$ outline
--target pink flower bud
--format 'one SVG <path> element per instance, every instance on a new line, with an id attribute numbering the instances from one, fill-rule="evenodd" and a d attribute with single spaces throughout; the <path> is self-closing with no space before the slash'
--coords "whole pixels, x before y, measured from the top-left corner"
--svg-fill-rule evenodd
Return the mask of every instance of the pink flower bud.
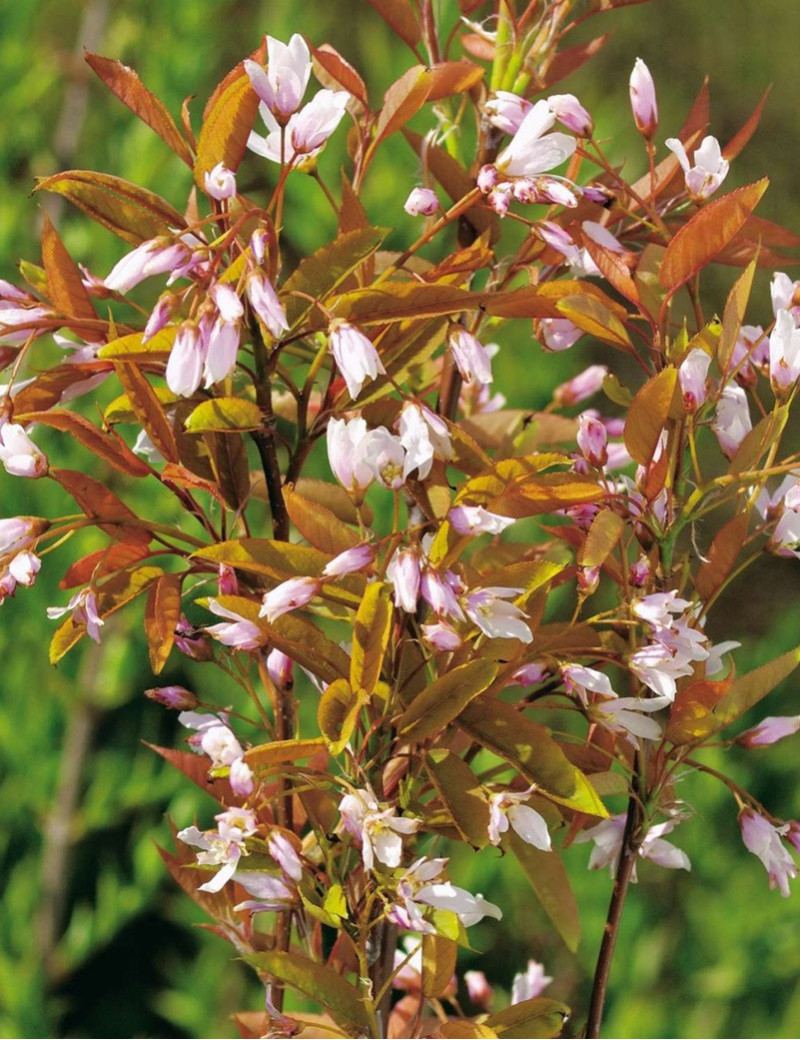
<path id="1" fill-rule="evenodd" d="M 553 395 L 553 399 L 556 404 L 563 407 L 579 403 L 596 393 L 602 388 L 603 382 L 608 373 L 607 366 L 594 365 L 589 367 L 571 380 L 557 387 Z"/>
<path id="2" fill-rule="evenodd" d="M 356 399 L 365 383 L 373 381 L 379 374 L 385 374 L 385 369 L 375 347 L 370 339 L 356 327 L 344 321 L 335 321 L 331 324 L 329 343 L 331 351 L 346 383 L 352 400 Z"/>
<path id="3" fill-rule="evenodd" d="M 230 766 L 228 779 L 231 787 L 235 794 L 245 798 L 252 794 L 255 787 L 254 779 L 252 771 L 243 758 L 239 757 Z"/>
<path id="4" fill-rule="evenodd" d="M 679 368 L 678 375 L 683 395 L 684 408 L 689 415 L 693 413 L 705 402 L 707 395 L 707 375 L 711 359 L 705 351 L 699 348 L 693 348 L 681 364 Z"/>
<path id="5" fill-rule="evenodd" d="M 800 328 L 796 327 L 794 317 L 790 311 L 779 308 L 774 327 L 769 339 L 769 361 L 770 379 L 775 396 L 782 396 L 794 386 L 800 376 Z"/>
<path id="6" fill-rule="evenodd" d="M 471 970 L 464 973 L 464 980 L 470 1001 L 477 1006 L 481 1007 L 488 1011 L 493 998 L 494 992 L 492 988 L 489 984 L 484 973 L 480 971 Z"/>
<path id="7" fill-rule="evenodd" d="M 204 175 L 204 184 L 206 193 L 216 200 L 220 201 L 235 197 L 237 190 L 235 173 L 227 168 L 224 163 L 220 162 L 210 171 L 206 171 Z"/>
<path id="8" fill-rule="evenodd" d="M 166 368 L 166 379 L 168 387 L 174 393 L 188 398 L 195 393 L 201 383 L 205 361 L 205 351 L 203 342 L 197 325 L 192 322 L 184 322 L 180 327 L 172 347 Z"/>
<path id="9" fill-rule="evenodd" d="M 655 133 L 658 125 L 658 112 L 654 82 L 647 66 L 641 59 L 637 57 L 630 79 L 630 97 L 633 114 L 637 129 L 649 141 Z"/>
<path id="10" fill-rule="evenodd" d="M 207 661 L 213 659 L 213 648 L 203 633 L 196 630 L 182 614 L 175 629 L 175 646 L 182 653 L 191 659 L 201 661 Z"/>
<path id="11" fill-rule="evenodd" d="M 492 209 L 502 218 L 507 214 L 510 205 L 511 197 L 511 190 L 508 182 L 502 182 L 490 191 L 487 197 L 487 200 Z"/>
<path id="12" fill-rule="evenodd" d="M 28 587 L 32 587 L 41 568 L 41 559 L 31 551 L 22 551 L 14 556 L 8 564 L 8 571 L 16 583 Z"/>
<path id="13" fill-rule="evenodd" d="M 45 532 L 50 525 L 49 521 L 36 517 L 18 516 L 13 518 L 0 519 L 0 555 L 4 556 L 16 553 L 31 546 L 39 536 Z"/>
<path id="14" fill-rule="evenodd" d="M 551 352 L 558 352 L 569 349 L 583 335 L 583 331 L 567 318 L 544 318 L 539 320 L 538 335 L 542 347 Z"/>
<path id="15" fill-rule="evenodd" d="M 246 289 L 249 300 L 260 321 L 264 324 L 274 338 L 279 339 L 284 331 L 289 328 L 285 312 L 273 287 L 266 277 L 259 272 L 252 272 L 248 278 Z"/>
<path id="16" fill-rule="evenodd" d="M 564 178 L 546 177 L 537 178 L 535 184 L 537 197 L 540 202 L 549 202 L 569 208 L 577 207 L 581 193 L 581 189 Z"/>
<path id="17" fill-rule="evenodd" d="M 253 257 L 258 264 L 263 264 L 267 252 L 267 248 L 269 237 L 267 232 L 264 228 L 260 228 L 253 232 L 250 241 L 250 247 Z"/>
<path id="18" fill-rule="evenodd" d="M 798 869 L 791 855 L 782 845 L 781 836 L 789 830 L 789 826 L 775 827 L 764 817 L 751 808 L 746 808 L 740 813 L 739 820 L 743 840 L 748 850 L 760 859 L 768 873 L 771 889 L 778 887 L 783 897 L 790 896 L 789 880 L 797 876 Z"/>
<path id="19" fill-rule="evenodd" d="M 152 338 L 167 325 L 171 316 L 174 301 L 172 296 L 168 295 L 160 297 L 149 317 L 142 336 L 143 344 Z"/>
<path id="20" fill-rule="evenodd" d="M 412 550 L 402 550 L 394 554 L 387 568 L 387 577 L 394 587 L 394 602 L 397 607 L 411 614 L 416 613 L 420 586 L 420 571 L 419 556 Z"/>
<path id="21" fill-rule="evenodd" d="M 264 595 L 262 601 L 262 606 L 259 612 L 259 617 L 265 617 L 271 623 L 284 614 L 306 605 L 319 591 L 320 583 L 318 579 L 310 577 L 299 577 L 286 580 Z"/>
<path id="22" fill-rule="evenodd" d="M 499 173 L 494 165 L 484 165 L 480 170 L 477 177 L 477 186 L 483 194 L 488 194 L 498 184 L 499 178 Z"/>
<path id="23" fill-rule="evenodd" d="M 593 130 L 593 121 L 587 110 L 583 107 L 575 96 L 570 94 L 548 96 L 547 102 L 559 121 L 569 130 L 581 137 L 589 137 Z"/>
<path id="24" fill-rule="evenodd" d="M 436 621 L 438 622 L 421 625 L 423 639 L 439 652 L 453 652 L 461 646 L 462 640 L 456 631 L 444 621 Z"/>
<path id="25" fill-rule="evenodd" d="M 293 659 L 279 650 L 274 649 L 268 654 L 266 664 L 268 673 L 272 681 L 279 690 L 291 690 L 293 683 Z"/>
<path id="26" fill-rule="evenodd" d="M 497 91 L 495 96 L 485 104 L 484 111 L 489 122 L 503 132 L 511 135 L 516 134 L 528 112 L 533 108 L 531 103 L 519 95 L 506 91 Z"/>
<path id="27" fill-rule="evenodd" d="M 218 595 L 238 595 L 238 581 L 234 567 L 225 564 L 220 564 L 218 574 Z"/>
<path id="28" fill-rule="evenodd" d="M 344 114 L 350 95 L 345 91 L 334 91 L 323 89 L 317 93 L 311 101 L 292 117 L 287 128 L 291 146 L 295 154 L 306 155 L 310 157 L 316 155 L 336 129 Z"/>
<path id="29" fill-rule="evenodd" d="M 438 210 L 439 206 L 436 194 L 433 190 L 422 187 L 414 187 L 410 193 L 404 205 L 405 211 L 411 215 L 416 215 L 433 216 Z"/>
<path id="30" fill-rule="evenodd" d="M 744 438 L 752 427 L 746 393 L 740 386 L 726 385 L 723 390 L 718 401 L 716 413 L 712 426 L 722 450 L 728 458 L 732 458 Z"/>
<path id="31" fill-rule="evenodd" d="M 577 572 L 577 584 L 579 592 L 585 596 L 593 594 L 599 585 L 601 566 L 593 566 L 591 567 L 578 567 Z"/>
<path id="32" fill-rule="evenodd" d="M 11 475 L 33 478 L 38 478 L 46 475 L 48 471 L 48 459 L 37 447 L 21 425 L 5 422 L 0 425 L 0 458 L 6 471 Z"/>
<path id="33" fill-rule="evenodd" d="M 585 412 L 579 416 L 579 429 L 577 435 L 577 443 L 585 459 L 593 466 L 597 468 L 604 466 L 608 459 L 607 446 L 607 433 L 605 425 L 595 416 L 589 412 Z"/>
<path id="34" fill-rule="evenodd" d="M 159 688 L 151 688 L 144 691 L 146 697 L 168 708 L 178 710 L 191 710 L 198 706 L 198 699 L 192 692 L 180 685 L 173 685 Z"/>
<path id="35" fill-rule="evenodd" d="M 375 557 L 375 547 L 368 543 L 362 543 L 337 555 L 325 567 L 322 572 L 324 577 L 337 578 L 363 570 L 371 564 Z"/>
<path id="36" fill-rule="evenodd" d="M 643 555 L 629 567 L 629 580 L 631 585 L 636 588 L 641 588 L 645 586 L 651 577 L 651 568 L 649 560 Z"/>
<path id="37" fill-rule="evenodd" d="M 475 382 L 483 384 L 491 383 L 493 379 L 490 360 L 486 347 L 471 333 L 459 325 L 451 325 L 448 337 L 448 344 L 460 373 L 465 382 L 469 384 Z"/>
<path id="38" fill-rule="evenodd" d="M 768 717 L 756 726 L 744 732 L 736 739 L 736 743 L 749 747 L 755 747 L 768 746 L 782 739 L 800 731 L 800 715 L 792 717 Z"/>

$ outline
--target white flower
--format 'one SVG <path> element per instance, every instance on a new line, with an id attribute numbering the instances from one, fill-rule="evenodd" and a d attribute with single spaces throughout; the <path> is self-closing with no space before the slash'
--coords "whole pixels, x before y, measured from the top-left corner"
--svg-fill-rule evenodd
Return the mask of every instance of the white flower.
<path id="1" fill-rule="evenodd" d="M 704 200 L 714 193 L 724 180 L 729 170 L 729 162 L 723 158 L 719 143 L 715 137 L 707 135 L 693 154 L 694 165 L 691 165 L 682 142 L 676 138 L 670 138 L 665 141 L 666 146 L 675 154 L 684 172 L 687 191 L 695 199 Z"/>
<path id="2" fill-rule="evenodd" d="M 559 165 L 571 156 L 575 150 L 577 142 L 574 137 L 558 132 L 547 134 L 557 118 L 547 101 L 539 100 L 526 114 L 511 141 L 497 158 L 496 165 L 502 175 L 516 177 L 532 177 L 550 170 Z"/>
<path id="3" fill-rule="evenodd" d="M 235 173 L 226 167 L 223 162 L 219 162 L 212 170 L 204 172 L 204 184 L 206 193 L 216 200 L 220 201 L 235 197 L 237 189 Z"/>
<path id="4" fill-rule="evenodd" d="M 746 392 L 739 386 L 728 384 L 723 389 L 718 401 L 715 419 L 712 423 L 712 427 L 718 439 L 721 449 L 728 458 L 732 458 L 747 434 L 752 428 Z"/>
<path id="5" fill-rule="evenodd" d="M 589 860 L 589 869 L 600 869 L 609 865 L 611 877 L 616 871 L 623 840 L 627 816 L 623 813 L 613 816 L 578 835 L 575 839 L 575 843 L 582 843 L 591 840 L 595 845 Z M 691 870 L 691 864 L 685 853 L 664 839 L 663 835 L 671 832 L 681 821 L 681 817 L 677 816 L 669 819 L 663 823 L 649 828 L 638 852 L 639 857 L 650 859 L 665 868 Z M 630 880 L 637 881 L 635 866 Z"/>
<path id="6" fill-rule="evenodd" d="M 528 963 L 526 971 L 515 975 L 512 983 L 511 1000 L 511 1006 L 538 997 L 553 979 L 545 974 L 543 965 L 531 959 Z"/>
<path id="7" fill-rule="evenodd" d="M 20 425 L 4 421 L 0 426 L 0 459 L 9 475 L 37 478 L 46 475 L 48 468 L 48 459 L 29 437 L 24 428 Z"/>
<path id="8" fill-rule="evenodd" d="M 449 860 L 445 859 L 429 860 L 421 857 L 400 878 L 397 884 L 397 902 L 389 909 L 388 917 L 401 927 L 428 934 L 435 934 L 436 927 L 424 917 L 425 908 L 430 907 L 455 913 L 466 928 L 486 917 L 490 916 L 500 920 L 502 914 L 499 908 L 486 900 L 479 894 L 475 896 L 463 889 L 452 885 L 449 881 L 437 881 Z"/>
<path id="9" fill-rule="evenodd" d="M 267 109 L 283 120 L 299 108 L 310 77 L 312 66 L 309 49 L 302 36 L 294 34 L 287 45 L 270 36 L 266 36 L 267 48 L 267 71 L 261 65 L 249 59 L 244 62 L 245 69 L 254 89 Z"/>
<path id="10" fill-rule="evenodd" d="M 523 589 L 502 587 L 489 587 L 470 592 L 466 599 L 465 611 L 470 618 L 489 638 L 514 638 L 526 643 L 533 641 L 533 636 L 527 623 L 523 612 L 516 606 L 506 600 L 522 593 Z"/>
<path id="11" fill-rule="evenodd" d="M 329 339 L 330 349 L 346 383 L 351 399 L 356 400 L 365 382 L 372 382 L 379 374 L 385 374 L 385 369 L 371 340 L 353 325 L 343 321 L 336 321 L 331 325 Z"/>
<path id="12" fill-rule="evenodd" d="M 515 518 L 492 513 L 481 506 L 474 506 L 462 505 L 452 508 L 448 515 L 448 519 L 452 528 L 462 535 L 474 536 L 482 533 L 499 534 L 515 522 Z"/>
<path id="13" fill-rule="evenodd" d="M 375 858 L 388 867 L 399 867 L 402 857 L 402 836 L 416 832 L 419 826 L 419 820 L 395 816 L 394 808 L 387 806 L 382 807 L 371 788 L 354 791 L 344 796 L 338 805 L 345 829 L 362 843 L 362 857 L 365 869 L 373 870 Z"/>
<path id="14" fill-rule="evenodd" d="M 72 597 L 66 607 L 47 607 L 47 616 L 51 619 L 57 619 L 68 613 L 72 613 L 72 623 L 77 626 L 85 625 L 87 633 L 92 640 L 99 644 L 100 640 L 100 627 L 104 625 L 104 620 L 98 615 L 96 596 L 93 590 L 87 587 L 81 590 Z"/>
<path id="15" fill-rule="evenodd" d="M 219 830 L 202 832 L 195 825 L 178 832 L 177 837 L 186 843 L 201 849 L 197 856 L 198 865 L 219 865 L 220 869 L 211 880 L 198 887 L 199 891 L 218 892 L 234 875 L 242 855 L 246 855 L 245 839 L 256 832 L 257 824 L 254 812 L 246 809 L 230 809 L 216 816 Z"/>
<path id="16" fill-rule="evenodd" d="M 499 792 L 491 794 L 489 799 L 490 817 L 488 828 L 489 841 L 494 845 L 500 845 L 501 835 L 507 831 L 510 825 L 523 841 L 543 851 L 550 851 L 552 847 L 547 825 L 540 813 L 523 803 L 533 794 L 533 787 L 519 794 L 508 791 Z"/>

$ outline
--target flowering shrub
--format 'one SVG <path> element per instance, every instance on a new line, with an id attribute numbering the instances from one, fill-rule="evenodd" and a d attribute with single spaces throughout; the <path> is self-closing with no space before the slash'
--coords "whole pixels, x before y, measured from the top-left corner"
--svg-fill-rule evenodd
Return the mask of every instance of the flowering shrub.
<path id="1" fill-rule="evenodd" d="M 81 527 L 99 531 L 100 548 L 69 563 L 50 652 L 54 664 L 86 635 L 99 643 L 107 617 L 140 598 L 153 673 L 161 673 L 172 652 L 218 665 L 242 687 L 236 704 L 215 703 L 214 688 L 153 687 L 147 695 L 180 713 L 188 748 L 160 752 L 221 803 L 213 827 L 183 821 L 167 868 L 264 982 L 266 1012 L 239 1016 L 245 1035 L 294 1035 L 306 1027 L 346 1036 L 558 1036 L 571 1009 L 540 994 L 550 980 L 535 961 L 514 980 L 511 1007 L 498 1009 L 480 972 L 464 980 L 478 1013 L 466 1016 L 454 996 L 457 953 L 471 926 L 502 911 L 450 877 L 447 843 L 498 847 L 518 860 L 555 928 L 571 949 L 578 941 L 577 911 L 559 850 L 591 840 L 590 867 L 610 867 L 615 882 L 592 992 L 576 1013 L 596 1037 L 620 914 L 640 856 L 662 867 L 689 869 L 688 856 L 668 838 L 692 813 L 676 793 L 676 777 L 691 769 L 709 772 L 732 790 L 746 847 L 763 861 L 771 886 L 788 895 L 800 831 L 702 761 L 702 747 L 721 742 L 756 748 L 796 733 L 797 718 L 769 718 L 734 739 L 726 730 L 800 664 L 800 647 L 745 675 L 737 675 L 734 641 L 710 643 L 706 616 L 727 584 L 761 551 L 799 555 L 800 471 L 780 451 L 800 371 L 799 284 L 775 272 L 768 327 L 744 325 L 755 265 L 780 266 L 784 230 L 753 215 L 767 181 L 720 193 L 731 164 L 756 127 L 757 113 L 725 147 L 707 135 L 704 95 L 659 155 L 656 84 L 637 58 L 629 98 L 649 169 L 631 184 L 607 160 L 580 99 L 551 89 L 593 53 L 568 35 L 587 16 L 563 1 L 515 10 L 467 2 L 456 27 L 437 24 L 432 5 L 373 2 L 418 61 L 375 104 L 356 70 L 330 46 L 272 39 L 230 72 L 208 101 L 196 138 L 187 115 L 180 126 L 127 66 L 89 54 L 95 72 L 191 169 L 195 183 L 183 214 L 150 190 L 108 175 L 70 170 L 40 181 L 132 247 L 104 278 L 79 266 L 45 219 L 41 268 L 25 265 L 26 289 L 0 284 L 0 338 L 5 369 L 0 460 L 11 475 L 55 480 L 77 503 L 79 515 L 0 520 L 3 597 L 35 581 L 44 555 Z M 590 337 L 607 357 L 558 387 L 542 412 L 511 410 L 493 389 L 494 334 L 540 358 Z M 378 176 L 383 143 L 400 134 L 420 160 L 420 182 L 392 204 L 420 221 L 418 238 L 403 251 L 389 250 L 359 198 L 365 178 Z M 317 180 L 337 214 L 338 235 L 290 266 L 282 246 L 288 180 Z M 95 473 L 60 469 L 36 445 L 36 424 L 70 435 L 97 460 Z M 720 321 L 703 313 L 702 274 L 712 263 L 740 267 Z M 333 134 L 347 135 L 350 162 L 337 195 L 322 179 L 315 160 Z M 268 164 L 269 198 L 249 198 L 236 177 L 248 149 Z M 145 516 L 107 486 L 107 467 L 155 491 Z M 84 403 L 107 380 L 121 390 L 97 421 Z M 316 1014 L 283 1010 L 287 987 L 317 1003 Z M 58 365 L 44 363 L 51 337 L 66 353 Z"/>

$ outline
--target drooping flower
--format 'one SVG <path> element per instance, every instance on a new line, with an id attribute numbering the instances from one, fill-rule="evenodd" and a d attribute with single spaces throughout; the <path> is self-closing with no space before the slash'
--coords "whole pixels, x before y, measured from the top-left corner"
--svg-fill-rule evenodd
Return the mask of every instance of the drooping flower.
<path id="1" fill-rule="evenodd" d="M 198 700 L 195 694 L 184 687 L 179 685 L 171 685 L 164 687 L 151 688 L 144 691 L 145 696 L 154 701 L 174 710 L 187 711 L 198 707 Z"/>
<path id="2" fill-rule="evenodd" d="M 338 320 L 331 324 L 329 335 L 330 349 L 345 380 L 351 399 L 356 399 L 365 383 L 373 381 L 379 373 L 385 374 L 385 369 L 371 340 L 356 327 L 344 321 Z"/>
<path id="3" fill-rule="evenodd" d="M 526 971 L 515 975 L 512 983 L 511 996 L 511 1006 L 538 997 L 553 980 L 551 976 L 546 976 L 543 964 L 531 959 L 527 965 Z"/>
<path id="4" fill-rule="evenodd" d="M 201 383 L 206 357 L 205 345 L 197 324 L 193 322 L 184 322 L 179 329 L 172 347 L 166 368 L 166 379 L 169 389 L 175 394 L 188 397 L 195 393 Z"/>
<path id="5" fill-rule="evenodd" d="M 521 594 L 523 590 L 519 588 L 497 587 L 488 587 L 471 592 L 466 596 L 465 611 L 469 618 L 490 638 L 513 638 L 529 644 L 533 639 L 533 635 L 521 609 L 507 600 Z"/>
<path id="6" fill-rule="evenodd" d="M 439 205 L 437 195 L 432 189 L 421 187 L 414 187 L 410 193 L 404 204 L 404 208 L 407 213 L 415 216 L 419 215 L 428 216 L 432 216 L 438 211 Z"/>
<path id="7" fill-rule="evenodd" d="M 477 382 L 483 384 L 491 383 L 493 379 L 490 359 L 485 346 L 471 333 L 461 326 L 452 325 L 448 335 L 448 344 L 460 373 L 466 383 Z"/>
<path id="8" fill-rule="evenodd" d="M 712 426 L 723 452 L 728 458 L 732 458 L 752 426 L 746 392 L 741 387 L 727 384 L 723 389 L 717 404 L 716 414 Z"/>
<path id="9" fill-rule="evenodd" d="M 554 352 L 559 352 L 569 349 L 585 333 L 567 318 L 543 318 L 538 322 L 539 339 L 542 346 L 547 350 Z"/>
<path id="10" fill-rule="evenodd" d="M 444 880 L 439 880 L 449 860 L 442 858 L 429 860 L 423 857 L 415 862 L 398 880 L 396 890 L 396 901 L 390 908 L 387 915 L 398 926 L 425 934 L 435 934 L 436 926 L 424 916 L 426 909 L 430 907 L 455 913 L 465 928 L 469 927 L 488 915 L 499 920 L 503 915 L 498 907 L 484 899 L 481 894 L 475 895 Z"/>
<path id="11" fill-rule="evenodd" d="M 400 442 L 406 453 L 404 465 L 404 479 L 416 469 L 418 480 L 424 480 L 429 475 L 436 454 L 443 460 L 449 460 L 453 454 L 452 444 L 446 422 L 439 416 L 426 406 L 415 402 L 407 402 L 403 407 L 396 425 L 400 436 Z"/>
<path id="12" fill-rule="evenodd" d="M 751 808 L 744 808 L 740 814 L 739 819 L 743 840 L 748 850 L 760 858 L 767 871 L 771 889 L 778 888 L 782 896 L 786 897 L 790 896 L 789 881 L 798 875 L 797 865 L 791 855 L 781 842 L 781 838 L 787 835 L 789 828 L 788 823 L 776 828 L 763 816 Z"/>
<path id="13" fill-rule="evenodd" d="M 553 394 L 553 400 L 560 406 L 565 407 L 579 403 L 596 393 L 602 388 L 604 379 L 608 374 L 608 367 L 601 365 L 592 365 L 576 376 L 556 388 Z"/>
<path id="14" fill-rule="evenodd" d="M 784 272 L 775 272 L 771 281 L 770 290 L 774 316 L 777 317 L 780 310 L 788 310 L 793 317 L 796 323 L 800 323 L 800 280 L 794 281 Z"/>
<path id="15" fill-rule="evenodd" d="M 3 421 L 0 425 L 0 458 L 6 471 L 11 475 L 36 478 L 46 475 L 48 471 L 48 461 L 46 456 L 31 439 L 21 425 Z"/>
<path id="16" fill-rule="evenodd" d="M 500 90 L 484 105 L 484 113 L 491 124 L 503 132 L 512 135 L 517 133 L 525 117 L 533 106 L 531 102 L 512 92 Z"/>
<path id="17" fill-rule="evenodd" d="M 515 518 L 504 516 L 488 511 L 482 506 L 458 505 L 449 511 L 448 520 L 452 528 L 460 534 L 474 536 L 484 533 L 497 535 L 515 523 Z"/>
<path id="18" fill-rule="evenodd" d="M 596 693 L 605 698 L 616 698 L 617 695 L 613 689 L 609 677 L 605 674 L 596 669 L 576 664 L 571 664 L 562 668 L 561 673 L 568 693 L 573 693 L 577 695 L 584 707 L 588 706 L 589 701 L 588 692 Z"/>
<path id="19" fill-rule="evenodd" d="M 392 557 L 388 565 L 386 572 L 387 577 L 394 587 L 394 600 L 395 606 L 411 614 L 416 613 L 421 579 L 419 555 L 411 549 L 397 551 Z"/>
<path id="20" fill-rule="evenodd" d="M 607 442 L 608 438 L 606 427 L 592 412 L 584 412 L 579 417 L 579 427 L 577 435 L 577 443 L 585 459 L 591 466 L 602 468 L 608 460 Z"/>
<path id="21" fill-rule="evenodd" d="M 546 100 L 540 100 L 527 112 L 512 139 L 499 155 L 495 164 L 502 176 L 517 177 L 535 177 L 558 166 L 573 154 L 577 143 L 574 137 L 558 132 L 549 133 L 557 117 Z"/>
<path id="22" fill-rule="evenodd" d="M 557 118 L 567 129 L 581 137 L 587 137 L 591 135 L 593 128 L 593 121 L 588 112 L 575 96 L 571 94 L 558 94 L 547 97 L 547 103 Z"/>
<path id="23" fill-rule="evenodd" d="M 365 542 L 344 551 L 335 556 L 324 568 L 322 573 L 324 577 L 337 578 L 363 570 L 371 564 L 375 557 L 375 548 L 372 544 Z"/>
<path id="24" fill-rule="evenodd" d="M 247 280 L 246 290 L 249 301 L 261 322 L 266 326 L 273 338 L 278 339 L 289 327 L 284 309 L 279 300 L 274 288 L 266 277 L 261 272 L 252 271 Z"/>
<path id="25" fill-rule="evenodd" d="M 463 978 L 467 991 L 470 1000 L 473 1004 L 486 1010 L 490 1009 L 494 994 L 493 988 L 489 984 L 484 972 L 476 970 L 469 970 L 464 973 Z"/>
<path id="26" fill-rule="evenodd" d="M 629 85 L 631 105 L 635 123 L 638 130 L 646 139 L 651 140 L 656 131 L 658 124 L 658 112 L 655 88 L 652 76 L 647 66 L 638 56 L 631 74 Z"/>
<path id="27" fill-rule="evenodd" d="M 70 600 L 66 607 L 47 607 L 47 615 L 51 620 L 60 618 L 70 612 L 72 616 L 72 623 L 77 626 L 85 625 L 87 634 L 95 642 L 99 644 L 100 640 L 100 628 L 105 624 L 98 612 L 96 594 L 91 588 L 87 587 L 76 593 Z"/>
<path id="28" fill-rule="evenodd" d="M 370 466 L 374 478 L 387 488 L 396 490 L 404 485 L 406 470 L 406 452 L 400 439 L 391 434 L 389 430 L 381 426 L 369 432 L 363 444 L 363 459 Z"/>
<path id="29" fill-rule="evenodd" d="M 490 816 L 488 828 L 489 842 L 494 845 L 500 845 L 501 835 L 507 831 L 510 825 L 523 841 L 543 851 L 550 851 L 552 847 L 551 840 L 546 822 L 540 813 L 524 803 L 531 797 L 534 787 L 518 794 L 511 791 L 502 791 L 491 794 L 489 798 Z"/>
<path id="30" fill-rule="evenodd" d="M 792 314 L 788 310 L 780 309 L 777 314 L 774 327 L 769 339 L 769 367 L 771 384 L 776 395 L 781 395 L 793 387 L 800 376 L 800 328 L 796 327 Z"/>
<path id="31" fill-rule="evenodd" d="M 208 599 L 208 609 L 217 616 L 227 619 L 228 621 L 205 627 L 206 632 L 223 645 L 230 646 L 240 650 L 249 651 L 256 650 L 265 642 L 267 637 L 255 623 L 227 608 L 214 599 Z"/>
<path id="32" fill-rule="evenodd" d="M 594 845 L 589 862 L 589 869 L 601 869 L 608 865 L 612 878 L 616 871 L 622 847 L 626 821 L 626 814 L 622 813 L 611 817 L 584 831 L 575 838 L 575 844 L 593 840 Z M 664 839 L 664 835 L 670 833 L 681 821 L 681 817 L 675 816 L 658 825 L 650 827 L 639 849 L 638 856 L 649 859 L 665 868 L 691 870 L 690 860 L 683 851 Z M 636 882 L 636 871 L 634 867 L 631 880 Z"/>
<path id="33" fill-rule="evenodd" d="M 795 716 L 786 716 L 768 717 L 762 720 L 758 725 L 747 730 L 736 738 L 736 743 L 749 747 L 757 747 L 768 746 L 800 731 L 800 715 Z"/>
<path id="34" fill-rule="evenodd" d="M 327 428 L 327 446 L 329 463 L 336 479 L 350 492 L 364 491 L 375 479 L 374 470 L 367 459 L 367 448 L 369 432 L 366 422 L 363 418 L 359 417 L 350 420 L 330 419 Z"/>
<path id="35" fill-rule="evenodd" d="M 189 244 L 181 239 L 157 238 L 142 243 L 127 254 L 117 263 L 104 281 L 105 288 L 111 291 L 124 294 L 147 278 L 159 274 L 171 273 L 170 282 L 187 273 L 202 260 L 200 255 L 194 253 Z"/>
<path id="36" fill-rule="evenodd" d="M 706 136 L 694 153 L 693 158 L 694 166 L 690 163 L 684 146 L 678 138 L 670 138 L 665 141 L 666 146 L 675 154 L 684 172 L 687 191 L 695 200 L 705 200 L 713 194 L 725 179 L 729 170 L 729 161 L 723 158 L 719 143 L 714 136 Z"/>
<path id="37" fill-rule="evenodd" d="M 707 396 L 707 379 L 711 358 L 707 352 L 699 348 L 693 348 L 688 354 L 679 367 L 678 374 L 682 392 L 685 411 L 690 414 L 694 413 L 704 402 Z"/>
<path id="38" fill-rule="evenodd" d="M 319 579 L 311 577 L 296 577 L 284 581 L 270 591 L 264 594 L 259 612 L 259 617 L 265 617 L 271 623 L 284 614 L 306 605 L 319 591 L 321 583 Z"/>
<path id="39" fill-rule="evenodd" d="M 402 857 L 402 836 L 414 833 L 418 830 L 420 821 L 412 818 L 396 816 L 394 807 L 380 804 L 372 788 L 354 790 L 343 797 L 338 805 L 345 829 L 361 843 L 364 868 L 372 871 L 376 859 L 389 867 L 399 867 Z"/>

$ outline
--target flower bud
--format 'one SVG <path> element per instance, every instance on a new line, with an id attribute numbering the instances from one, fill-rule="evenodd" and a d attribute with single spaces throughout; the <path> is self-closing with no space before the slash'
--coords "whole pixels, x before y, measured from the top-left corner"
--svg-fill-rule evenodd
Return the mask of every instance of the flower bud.
<path id="1" fill-rule="evenodd" d="M 470 1001 L 474 1004 L 488 1010 L 493 998 L 493 989 L 489 984 L 484 973 L 480 971 L 471 970 L 464 973 L 464 980 Z"/>
<path id="2" fill-rule="evenodd" d="M 689 415 L 693 413 L 705 402 L 707 395 L 707 376 L 711 358 L 705 351 L 699 348 L 693 348 L 680 365 L 678 375 L 683 395 L 683 402 L 685 410 Z"/>
<path id="3" fill-rule="evenodd" d="M 791 717 L 768 717 L 756 726 L 744 732 L 736 739 L 736 743 L 750 748 L 755 747 L 768 746 L 784 738 L 800 731 L 800 715 Z"/>
<path id="4" fill-rule="evenodd" d="M 647 66 L 641 59 L 637 57 L 629 82 L 631 105 L 636 126 L 639 131 L 646 139 L 651 140 L 656 131 L 658 124 L 658 112 L 654 82 Z"/>
<path id="5" fill-rule="evenodd" d="M 589 137 L 593 130 L 593 120 L 587 111 L 573 94 L 551 95 L 547 100 L 548 104 L 560 122 L 569 130 L 581 137 Z"/>
<path id="6" fill-rule="evenodd" d="M 144 691 L 146 697 L 168 708 L 178 710 L 191 710 L 198 706 L 199 702 L 195 694 L 179 684 L 158 688 L 151 688 Z"/>
<path id="7" fill-rule="evenodd" d="M 431 216 L 435 214 L 439 207 L 438 199 L 435 192 L 430 189 L 422 187 L 414 187 L 410 193 L 404 205 L 405 211 L 411 215 L 418 215 Z"/>
<path id="8" fill-rule="evenodd" d="M 489 164 L 483 166 L 480 170 L 477 177 L 477 186 L 483 194 L 488 194 L 497 184 L 499 180 L 499 173 L 494 165 Z"/>
<path id="9" fill-rule="evenodd" d="M 290 690 L 293 684 L 293 659 L 278 649 L 272 649 L 267 657 L 266 667 L 272 681 L 279 690 Z"/>
<path id="10" fill-rule="evenodd" d="M 607 366 L 593 365 L 584 370 L 572 379 L 556 388 L 553 395 L 553 399 L 556 404 L 562 407 L 578 404 L 599 391 L 608 372 Z"/>

